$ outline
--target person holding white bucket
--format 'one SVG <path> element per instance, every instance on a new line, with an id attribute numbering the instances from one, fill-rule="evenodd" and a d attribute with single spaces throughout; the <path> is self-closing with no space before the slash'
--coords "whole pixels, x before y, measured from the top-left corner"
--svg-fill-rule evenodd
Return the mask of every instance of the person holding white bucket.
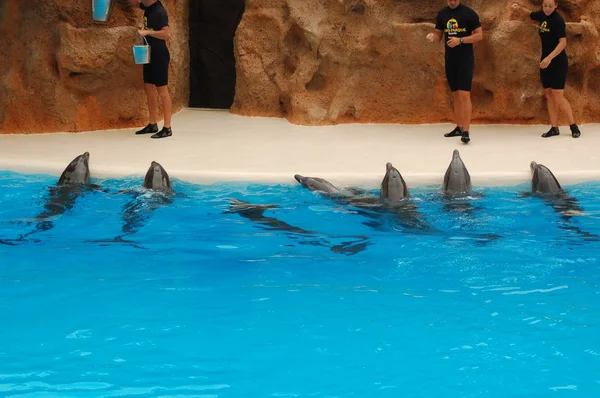
<path id="1" fill-rule="evenodd" d="M 150 48 L 150 61 L 143 64 L 143 78 L 149 113 L 149 124 L 135 134 L 152 134 L 151 138 L 163 138 L 172 136 L 171 124 L 172 104 L 168 88 L 168 71 L 170 60 L 170 53 L 165 41 L 171 38 L 171 34 L 168 22 L 168 15 L 160 0 L 129 0 L 132 4 L 137 4 L 144 12 L 144 27 L 139 32 L 146 40 Z M 159 132 L 157 123 L 158 115 L 158 94 L 162 100 L 164 119 L 164 127 Z"/>

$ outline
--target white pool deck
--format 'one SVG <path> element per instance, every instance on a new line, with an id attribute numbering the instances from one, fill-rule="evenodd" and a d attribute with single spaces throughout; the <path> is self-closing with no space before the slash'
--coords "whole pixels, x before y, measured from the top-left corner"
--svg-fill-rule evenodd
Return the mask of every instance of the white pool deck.
<path id="1" fill-rule="evenodd" d="M 582 136 L 576 140 L 571 137 L 568 126 L 562 127 L 560 136 L 544 139 L 539 136 L 547 130 L 548 126 L 490 125 L 474 125 L 471 129 L 472 142 L 468 145 L 462 144 L 459 138 L 444 138 L 443 134 L 454 127 L 450 124 L 413 125 L 391 124 L 346 124 L 319 127 L 294 125 L 284 119 L 240 116 L 218 110 L 184 109 L 172 116 L 173 136 L 165 139 L 152 139 L 148 136 L 135 136 L 135 129 L 110 130 L 76 133 L 14 134 L 0 134 L 0 169 L 24 173 L 41 173 L 59 176 L 68 163 L 77 155 L 86 151 L 90 152 L 90 166 L 92 177 L 101 179 L 144 175 L 152 159 L 161 163 L 173 178 L 201 184 L 220 182 L 252 182 L 296 184 L 294 174 L 323 177 L 339 186 L 377 187 L 385 173 L 385 162 L 391 162 L 399 170 L 410 187 L 440 184 L 454 149 L 458 149 L 470 173 L 474 186 L 510 186 L 527 182 L 530 178 L 529 164 L 533 160 L 548 166 L 564 185 L 588 181 L 600 181 L 600 124 L 581 124 Z"/>

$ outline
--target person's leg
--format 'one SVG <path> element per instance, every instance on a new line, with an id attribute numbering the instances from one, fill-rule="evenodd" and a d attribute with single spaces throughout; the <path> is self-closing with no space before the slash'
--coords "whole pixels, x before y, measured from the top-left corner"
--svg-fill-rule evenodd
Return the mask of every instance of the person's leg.
<path id="1" fill-rule="evenodd" d="M 471 139 L 469 135 L 469 131 L 471 127 L 471 116 L 473 111 L 473 107 L 471 101 L 471 87 L 473 83 L 473 78 L 474 62 L 473 57 L 468 56 L 463 58 L 457 66 L 456 85 L 457 90 L 456 95 L 460 104 L 460 109 L 461 113 L 460 118 L 460 123 L 462 128 L 461 137 L 461 141 L 467 145 Z"/>
<path id="2" fill-rule="evenodd" d="M 170 94 L 168 90 L 168 86 L 164 85 L 166 86 L 157 87 L 158 93 L 161 99 L 163 109 L 164 121 L 164 127 L 169 128 L 171 127 L 172 102 L 171 99 Z"/>
<path id="3" fill-rule="evenodd" d="M 547 102 L 547 107 L 551 125 L 551 129 L 547 132 L 542 135 L 542 137 L 546 138 L 554 136 L 559 135 L 558 120 L 558 104 L 557 104 L 553 94 L 553 90 L 550 88 L 545 88 L 545 94 Z"/>
<path id="4" fill-rule="evenodd" d="M 463 131 L 470 131 L 470 126 L 472 114 L 472 106 L 471 95 L 470 91 L 459 90 L 457 93 L 461 103 L 461 108 L 462 112 L 461 123 L 463 127 Z"/>
<path id="5" fill-rule="evenodd" d="M 172 136 L 171 122 L 172 104 L 170 96 L 167 85 L 160 85 L 157 89 L 162 101 L 163 107 L 164 121 L 164 125 L 162 129 L 157 133 L 152 135 L 151 138 L 164 138 Z"/>
<path id="6" fill-rule="evenodd" d="M 564 90 L 558 90 L 552 89 L 551 92 L 552 98 L 555 105 L 556 111 L 556 119 L 558 119 L 558 112 L 561 111 L 565 113 L 569 121 L 569 125 L 575 124 L 572 108 L 570 104 L 564 95 Z"/>
<path id="7" fill-rule="evenodd" d="M 151 136 L 151 138 L 164 138 L 172 136 L 171 123 L 172 103 L 168 89 L 168 75 L 169 57 L 167 56 L 161 63 L 157 65 L 156 77 L 158 94 L 160 95 L 162 103 L 164 120 L 164 126 L 159 132 Z"/>
<path id="8" fill-rule="evenodd" d="M 461 122 L 462 116 L 462 109 L 460 100 L 459 96 L 457 92 L 457 69 L 455 63 L 448 60 L 446 60 L 446 78 L 452 94 L 454 115 L 457 126 L 453 130 L 449 132 L 444 134 L 444 137 L 457 137 L 461 136 L 462 132 L 462 126 Z"/>
<path id="9" fill-rule="evenodd" d="M 461 123 L 463 126 L 461 137 L 461 141 L 466 144 L 470 141 L 470 127 L 472 111 L 472 104 L 471 100 L 470 91 L 460 90 L 458 92 L 458 96 L 461 103 L 461 108 L 462 112 L 461 119 Z"/>
<path id="10" fill-rule="evenodd" d="M 148 83 L 144 83 L 144 88 L 146 96 L 148 108 L 149 116 L 149 124 L 142 129 L 138 131 L 136 131 L 135 135 L 148 134 L 153 134 L 158 132 L 158 127 L 157 123 L 158 115 L 158 107 L 156 86 L 152 84 Z"/>
<path id="11" fill-rule="evenodd" d="M 544 90 L 547 103 L 547 109 L 551 126 L 550 130 L 543 134 L 542 137 L 546 138 L 556 136 L 560 134 L 558 126 L 558 105 L 555 100 L 552 91 L 552 86 L 555 81 L 554 65 L 551 64 L 547 69 L 540 69 L 540 77 Z"/>
<path id="12" fill-rule="evenodd" d="M 557 110 L 564 112 L 568 119 L 571 132 L 573 138 L 579 138 L 581 135 L 579 128 L 575 122 L 575 121 L 571 105 L 564 95 L 564 90 L 557 90 L 553 89 L 552 92 L 553 99 L 556 105 Z"/>
<path id="13" fill-rule="evenodd" d="M 460 99 L 462 115 L 461 116 L 462 132 L 461 137 L 461 141 L 466 144 L 470 142 L 470 127 L 472 115 L 472 110 L 471 93 L 474 68 L 474 61 L 473 57 L 467 57 L 461 62 L 459 70 L 458 81 L 458 96 Z"/>
<path id="14" fill-rule="evenodd" d="M 143 64 L 143 75 L 144 89 L 147 101 L 148 109 L 149 115 L 148 113 L 149 124 L 134 134 L 152 134 L 158 131 L 157 121 L 158 109 L 156 87 L 154 83 L 154 64 Z"/>
<path id="15" fill-rule="evenodd" d="M 158 107 L 157 88 L 155 85 L 146 83 L 145 82 L 144 87 L 146 95 L 149 114 L 149 124 L 157 124 L 158 116 Z"/>
<path id="16" fill-rule="evenodd" d="M 455 122 L 460 129 L 463 130 L 464 128 L 463 102 L 460 93 L 461 92 L 457 90 L 452 92 L 454 107 Z"/>
<path id="17" fill-rule="evenodd" d="M 569 102 L 564 95 L 564 88 L 565 88 L 568 70 L 568 57 L 562 57 L 558 59 L 557 58 L 555 66 L 551 64 L 553 71 L 553 77 L 551 86 L 553 99 L 556 105 L 557 114 L 558 116 L 558 111 L 562 111 L 567 117 L 573 139 L 580 137 L 581 133 L 575 121 L 572 108 Z"/>

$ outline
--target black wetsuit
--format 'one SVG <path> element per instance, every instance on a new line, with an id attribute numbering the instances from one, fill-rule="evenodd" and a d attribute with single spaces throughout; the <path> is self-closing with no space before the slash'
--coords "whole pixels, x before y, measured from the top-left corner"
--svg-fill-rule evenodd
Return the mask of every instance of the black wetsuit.
<path id="1" fill-rule="evenodd" d="M 158 87 L 168 85 L 168 70 L 170 59 L 170 53 L 165 41 L 148 35 L 146 39 L 151 48 L 150 53 L 150 63 L 143 65 L 143 75 L 144 83 L 153 84 Z M 168 25 L 168 17 L 166 11 L 160 0 L 147 7 L 140 3 L 140 7 L 144 10 L 144 30 L 160 31 Z"/>
<path id="2" fill-rule="evenodd" d="M 543 11 L 538 11 L 530 13 L 530 19 L 540 22 L 539 29 L 539 33 L 542 43 L 542 50 L 541 61 L 554 51 L 559 43 L 560 38 L 566 37 L 566 26 L 565 21 L 561 15 L 555 10 L 552 14 L 547 17 Z M 554 58 L 546 69 L 540 69 L 540 76 L 544 89 L 550 88 L 560 90 L 564 89 L 568 70 L 568 57 L 564 49 L 559 55 Z"/>
<path id="3" fill-rule="evenodd" d="M 471 91 L 474 68 L 474 58 L 473 45 L 465 43 L 452 48 L 445 45 L 445 62 L 446 76 L 452 92 L 459 90 L 466 91 Z M 436 29 L 444 32 L 444 41 L 447 42 L 449 38 L 456 37 L 460 38 L 470 36 L 476 29 L 481 27 L 478 14 L 471 8 L 460 3 L 454 10 L 447 6 L 439 12 L 436 21 Z"/>

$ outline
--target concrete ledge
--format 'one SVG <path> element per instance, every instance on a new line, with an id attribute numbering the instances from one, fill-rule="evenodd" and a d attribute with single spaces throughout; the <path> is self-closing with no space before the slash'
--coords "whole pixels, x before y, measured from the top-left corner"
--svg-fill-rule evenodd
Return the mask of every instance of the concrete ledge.
<path id="1" fill-rule="evenodd" d="M 442 134 L 454 128 L 451 124 L 412 125 L 357 124 L 315 127 L 293 125 L 282 119 L 236 116 L 225 111 L 185 109 L 173 116 L 173 137 L 155 140 L 147 136 L 136 136 L 133 129 L 96 131 L 73 134 L 63 133 L 24 135 L 0 135 L 0 169 L 26 173 L 44 173 L 58 176 L 74 157 L 86 151 L 90 152 L 90 167 L 93 178 L 117 178 L 129 176 L 143 176 L 152 160 L 160 162 L 173 178 L 204 184 L 219 182 L 254 182 L 295 184 L 294 174 L 324 177 L 335 184 L 374 187 L 380 184 L 388 161 L 396 165 L 410 187 L 440 184 L 454 150 L 458 148 L 476 186 L 510 186 L 528 182 L 530 178 L 529 163 L 534 160 L 549 167 L 563 184 L 600 180 L 600 124 L 581 125 L 582 135 L 579 139 L 572 139 L 568 126 L 562 127 L 560 136 L 546 139 L 540 137 L 548 126 L 474 125 L 471 130 L 472 142 L 464 146 L 458 138 L 444 138 Z"/>

